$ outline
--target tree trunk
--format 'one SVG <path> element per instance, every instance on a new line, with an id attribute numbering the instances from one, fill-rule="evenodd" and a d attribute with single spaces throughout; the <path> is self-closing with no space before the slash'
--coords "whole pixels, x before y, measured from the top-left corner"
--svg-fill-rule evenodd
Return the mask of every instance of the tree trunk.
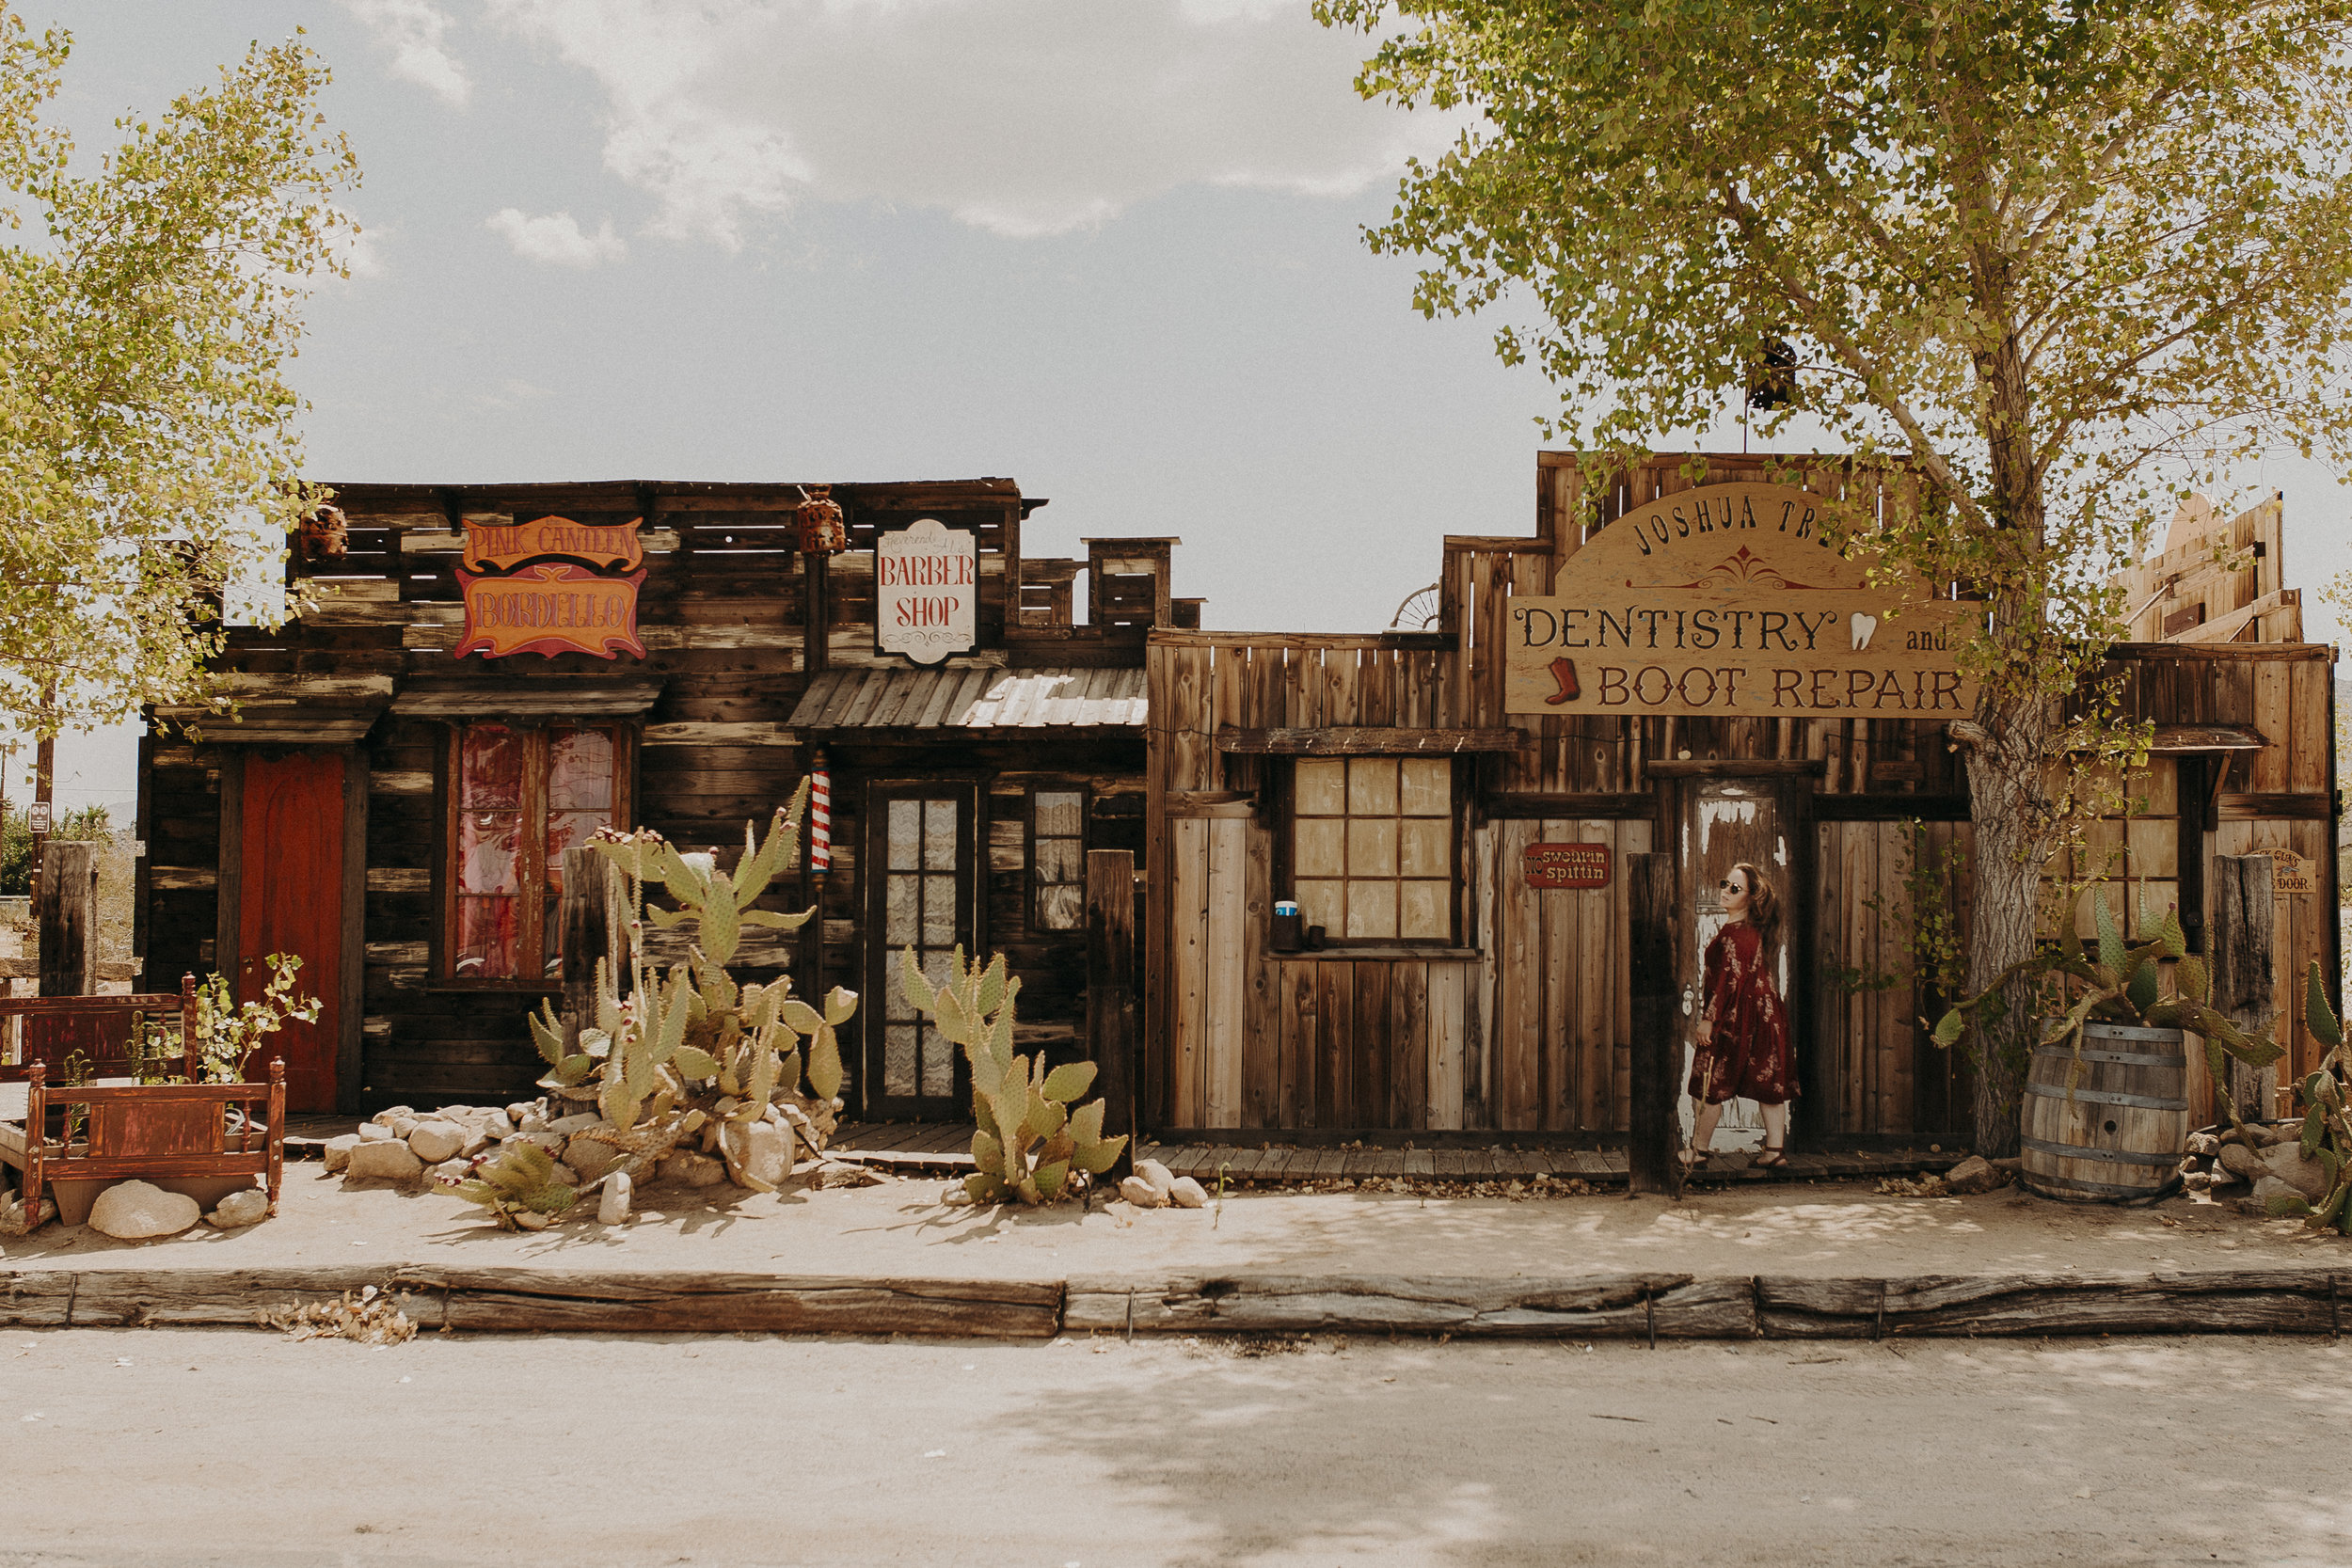
<path id="1" fill-rule="evenodd" d="M 1968 755 L 1975 829 L 1966 990 L 1971 996 L 1987 990 L 2004 969 L 2033 955 L 2042 863 L 2046 852 L 2031 797 L 2038 795 L 2038 768 L 2023 776 L 2005 765 L 2002 739 L 2022 740 L 2012 733 L 1995 736 L 1995 746 L 1973 748 Z M 1972 1131 L 1974 1151 L 1992 1159 L 2018 1152 L 2020 1096 L 2035 1027 L 2030 986 L 2012 982 L 2008 998 L 1997 1004 L 1991 999 L 1974 1014 L 1965 1042 L 1975 1071 Z"/>

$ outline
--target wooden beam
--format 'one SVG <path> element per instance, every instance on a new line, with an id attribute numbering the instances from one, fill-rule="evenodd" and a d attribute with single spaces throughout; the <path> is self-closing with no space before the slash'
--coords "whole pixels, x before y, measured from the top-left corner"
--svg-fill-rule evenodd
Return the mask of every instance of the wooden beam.
<path id="1" fill-rule="evenodd" d="M 1713 758 L 1708 759 L 1650 759 L 1645 764 L 1647 773 L 1657 778 L 1745 778 L 1797 774 L 1823 774 L 1827 768 L 1824 759 L 1788 758 Z"/>
<path id="2" fill-rule="evenodd" d="M 2119 642 L 2108 645 L 2106 657 L 2112 661 L 2153 661 L 2169 659 L 2221 661 L 2333 661 L 2330 644 L 2311 642 L 2201 644 L 2169 642 Z"/>
<path id="3" fill-rule="evenodd" d="M 2242 820 L 2255 819 L 2329 820 L 2335 816 L 2332 798 L 2328 794 L 2306 793 L 2221 793 L 2217 800 L 2218 819 Z"/>
<path id="4" fill-rule="evenodd" d="M 1676 976 L 1674 960 L 1675 889 L 1674 855 L 1663 853 L 1626 855 L 1625 874 L 1629 897 L 1632 1023 L 1630 1125 L 1627 1143 L 1630 1191 L 1678 1194 L 1681 1186 L 1677 1155 L 1681 1140 L 1676 1112 L 1679 1037 L 1675 1024 Z"/>
<path id="5" fill-rule="evenodd" d="M 1136 1119 L 1136 1063 L 1135 934 L 1136 880 L 1134 852 L 1127 850 L 1091 850 L 1087 853 L 1087 975 L 1086 1022 L 1088 1053 L 1099 1070 L 1094 1087 L 1104 1104 L 1103 1133 L 1127 1135 L 1129 1142 L 1104 1178 L 1111 1187 L 1133 1169 Z"/>
<path id="6" fill-rule="evenodd" d="M 1457 753 L 1526 750 L 1531 743 L 1526 732 L 1517 729 L 1415 729 L 1397 727 L 1343 726 L 1317 728 L 1244 729 L 1222 725 L 1216 733 L 1216 746 L 1222 752 L 1242 754 L 1342 755 Z"/>
<path id="7" fill-rule="evenodd" d="M 1816 821 L 1963 821 L 1971 818 L 1970 798 L 1963 794 L 1912 795 L 1891 794 L 1815 795 L 1812 813 Z"/>
<path id="8" fill-rule="evenodd" d="M 1634 793 L 1577 793 L 1515 794 L 1493 797 L 1482 804 L 1482 814 L 1488 819 L 1656 820 L 1658 806 L 1655 792 Z"/>
<path id="9" fill-rule="evenodd" d="M 2152 752 L 2158 753 L 2226 751 L 2261 751 L 2270 742 L 2258 731 L 2243 726 L 2201 724 L 2159 724 L 2153 727 Z"/>
<path id="10" fill-rule="evenodd" d="M 2293 606 L 2299 606 L 2299 589 L 2279 589 L 2265 594 L 2244 607 L 2175 634 L 2165 641 L 2186 645 L 2226 642 L 2262 615 Z"/>

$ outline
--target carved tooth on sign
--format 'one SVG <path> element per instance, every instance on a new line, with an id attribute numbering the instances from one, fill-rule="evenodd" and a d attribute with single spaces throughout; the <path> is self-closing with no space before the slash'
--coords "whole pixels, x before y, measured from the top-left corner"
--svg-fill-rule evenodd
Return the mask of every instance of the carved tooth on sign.
<path id="1" fill-rule="evenodd" d="M 1859 652 L 1867 650 L 1879 624 L 1879 618 L 1858 611 L 1851 613 L 1851 621 L 1853 651 Z"/>

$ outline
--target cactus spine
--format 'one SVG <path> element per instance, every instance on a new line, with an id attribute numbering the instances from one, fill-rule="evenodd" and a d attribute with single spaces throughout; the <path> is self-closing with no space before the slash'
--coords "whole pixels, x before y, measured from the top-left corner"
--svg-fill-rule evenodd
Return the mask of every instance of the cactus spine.
<path id="1" fill-rule="evenodd" d="M 1080 1061 L 1045 1071 L 1041 1053 L 1025 1056 L 1013 1052 L 1015 1002 L 1021 983 L 1007 976 L 1005 958 L 999 954 L 984 970 L 957 948 L 952 956 L 949 983 L 934 989 L 917 968 L 912 949 L 904 953 L 902 984 L 909 1002 L 933 1018 L 944 1037 L 962 1047 L 971 1068 L 976 1124 L 973 1151 L 977 1169 L 963 1184 L 976 1203 L 1015 1201 L 1032 1205 L 1053 1201 L 1109 1168 L 1126 1145 L 1126 1135 L 1102 1136 L 1104 1104 L 1100 1099 L 1072 1109 L 1094 1080 L 1096 1065 Z"/>

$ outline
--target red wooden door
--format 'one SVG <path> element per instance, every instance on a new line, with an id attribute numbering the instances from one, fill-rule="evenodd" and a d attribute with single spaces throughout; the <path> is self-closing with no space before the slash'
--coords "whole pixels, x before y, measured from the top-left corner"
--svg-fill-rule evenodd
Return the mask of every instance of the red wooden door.
<path id="1" fill-rule="evenodd" d="M 302 959 L 295 989 L 324 1003 L 315 1022 L 291 1022 L 268 1040 L 247 1067 L 247 1077 L 265 1075 L 268 1058 L 280 1055 L 286 1063 L 288 1109 L 329 1113 L 336 1108 L 335 1070 L 340 1029 L 343 884 L 345 758 L 337 752 L 305 752 L 276 758 L 249 754 L 245 763 L 241 835 L 237 993 L 241 1001 L 259 999 L 271 977 L 263 958 L 274 953 L 294 954 Z"/>

